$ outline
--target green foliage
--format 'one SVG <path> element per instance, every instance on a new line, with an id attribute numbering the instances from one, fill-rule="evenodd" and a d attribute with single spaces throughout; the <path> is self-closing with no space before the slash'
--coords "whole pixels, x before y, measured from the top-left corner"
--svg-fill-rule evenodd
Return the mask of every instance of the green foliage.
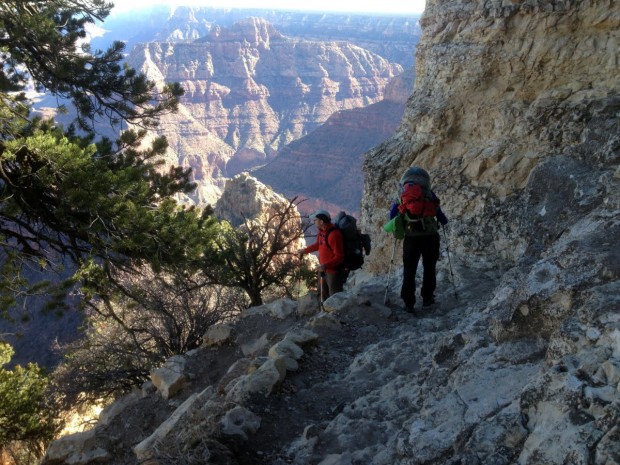
<path id="1" fill-rule="evenodd" d="M 25 367 L 17 366 L 12 369 L 0 368 L 0 452 L 12 446 L 16 442 L 22 443 L 27 447 L 42 450 L 42 446 L 52 438 L 58 427 L 58 420 L 56 416 L 56 411 L 47 401 L 48 378 L 36 364 L 29 364 Z M 12 347 L 5 343 L 0 343 L 0 365 L 3 366 L 9 363 L 13 353 Z"/>
<path id="2" fill-rule="evenodd" d="M 207 213 L 178 205 L 174 196 L 194 190 L 189 171 L 178 167 L 164 168 L 162 158 L 168 147 L 165 138 L 157 138 L 145 145 L 146 130 L 155 126 L 160 115 L 176 109 L 182 90 L 178 83 L 159 87 L 123 64 L 123 43 L 115 43 L 106 51 L 94 51 L 78 43 L 87 36 L 85 27 L 108 16 L 112 4 L 99 0 L 59 0 L 37 1 L 7 0 L 0 3 L 0 310 L 5 317 L 17 303 L 27 309 L 30 295 L 47 295 L 50 309 L 56 307 L 75 283 L 87 303 L 101 302 L 103 313 L 93 313 L 87 338 L 72 359 L 82 370 L 65 372 L 82 376 L 65 378 L 68 386 L 100 385 L 99 392 L 120 389 L 144 379 L 149 369 L 167 354 L 141 313 L 153 317 L 170 310 L 154 302 L 148 313 L 131 282 L 146 270 L 190 273 L 203 261 L 217 230 L 216 222 Z M 1 371 L 0 382 L 0 436 L 2 448 L 16 441 L 48 441 L 54 429 L 54 422 L 40 408 L 45 405 L 47 379 L 35 364 Z M 23 92 L 31 84 L 73 107 L 77 124 L 62 129 L 54 120 L 31 116 L 31 103 Z M 121 133 L 116 141 L 98 137 L 94 130 L 104 124 L 118 128 L 122 124 L 133 129 Z M 37 277 L 50 277 L 56 274 L 68 279 L 58 284 Z M 8 350 L 2 349 L 4 359 L 10 356 Z"/>
<path id="3" fill-rule="evenodd" d="M 122 63 L 123 44 L 115 43 L 106 51 L 94 51 L 78 42 L 86 37 L 86 25 L 106 18 L 112 5 L 102 0 L 55 0 L 39 1 L 5 0 L 0 3 L 0 311 L 5 313 L 32 294 L 52 293 L 51 283 L 32 280 L 32 270 L 69 275 L 68 280 L 57 287 L 51 303 L 56 303 L 74 283 L 80 290 L 89 310 L 85 338 L 69 348 L 69 358 L 57 377 L 67 387 L 87 392 L 94 397 L 112 396 L 147 378 L 148 370 L 169 356 L 197 347 L 208 326 L 234 315 L 249 300 L 237 292 L 241 287 L 253 305 L 261 303 L 264 297 L 292 294 L 301 263 L 294 252 L 303 233 L 293 202 L 260 222 L 251 220 L 237 230 L 212 218 L 209 210 L 181 207 L 174 196 L 194 190 L 189 171 L 178 167 L 165 169 L 161 158 L 168 148 L 165 138 L 155 138 L 148 147 L 144 142 L 147 129 L 156 126 L 158 116 L 176 109 L 182 90 L 177 83 L 159 87 Z M 56 424 L 44 409 L 47 378 L 35 365 L 0 371 L 0 426 L 2 441 L 43 441 L 50 438 Z M 29 83 L 76 108 L 76 124 L 64 129 L 54 121 L 31 116 L 31 105 L 24 93 Z M 117 127 L 123 123 L 134 129 L 123 132 L 116 141 L 98 137 L 94 130 L 104 122 Z M 8 349 L 2 348 L 3 361 L 11 356 Z M 7 394 L 11 389 L 20 394 L 12 398 Z"/>
<path id="4" fill-rule="evenodd" d="M 0 3 L 0 240 L 0 292 L 0 311 L 6 315 L 11 307 L 28 295 L 54 292 L 49 282 L 30 282 L 23 271 L 25 267 L 58 272 L 68 268 L 79 271 L 70 280 L 57 287 L 53 304 L 57 304 L 61 296 L 74 281 L 84 280 L 86 295 L 91 297 L 101 285 L 95 281 L 108 279 L 112 269 L 135 270 L 149 262 L 157 271 L 169 267 L 189 268 L 209 250 L 216 227 L 214 219 L 194 209 L 180 207 L 174 200 L 175 194 L 191 192 L 195 186 L 189 179 L 190 171 L 179 167 L 163 168 L 162 156 L 168 148 L 165 138 L 156 138 L 148 147 L 143 142 L 147 128 L 155 126 L 158 116 L 176 109 L 182 90 L 178 84 L 170 84 L 159 90 L 144 76 L 122 64 L 123 44 L 115 43 L 107 51 L 94 51 L 78 44 L 86 35 L 85 26 L 107 16 L 112 5 L 101 0 L 53 0 L 42 2 L 8 0 Z M 53 121 L 30 117 L 30 103 L 22 92 L 31 80 L 39 89 L 70 100 L 76 108 L 79 135 L 73 127 L 64 130 Z M 136 129 L 123 132 L 117 141 L 97 139 L 94 128 L 103 122 L 110 124 L 129 123 Z"/>
<path id="5" fill-rule="evenodd" d="M 32 135 L 5 142 L 1 160 L 5 183 L 2 187 L 3 201 L 0 207 L 0 218 L 6 226 L 0 230 L 6 238 L 13 239 L 26 252 L 32 256 L 46 257 L 45 253 L 52 249 L 61 254 L 71 255 L 77 262 L 83 255 L 117 260 L 108 250 L 139 259 L 147 257 L 157 247 L 154 242 L 170 242 L 170 237 L 157 239 L 160 229 L 179 219 L 184 224 L 197 221 L 196 216 L 186 212 L 177 216 L 180 211 L 169 196 L 177 192 L 190 190 L 194 186 L 188 182 L 189 171 L 175 171 L 168 176 L 158 173 L 156 169 L 160 163 L 155 158 L 165 150 L 165 144 L 142 152 L 130 145 L 125 145 L 123 152 L 102 154 L 94 144 L 83 147 L 61 135 L 37 130 Z M 136 145 L 140 139 L 136 138 L 130 141 Z M 136 135 L 131 131 L 124 137 Z M 22 226 L 17 230 L 10 225 Z"/>
<path id="6" fill-rule="evenodd" d="M 123 43 L 117 41 L 106 51 L 91 51 L 88 45 L 79 46 L 79 41 L 86 37 L 86 25 L 108 17 L 112 4 L 101 0 L 55 0 L 31 2 L 20 0 L 4 0 L 0 5 L 0 57 L 3 63 L 0 69 L 0 93 L 22 90 L 31 76 L 39 89 L 72 100 L 78 111 L 78 123 L 85 129 L 92 129 L 95 118 L 109 118 L 114 125 L 122 121 L 153 125 L 158 115 L 176 108 L 178 95 L 183 92 L 178 84 L 167 85 L 155 98 L 155 86 L 142 75 L 122 64 Z"/>
<path id="7" fill-rule="evenodd" d="M 252 306 L 261 305 L 265 297 L 272 298 L 287 296 L 293 296 L 306 266 L 297 254 L 299 242 L 305 233 L 296 209 L 298 203 L 295 197 L 285 205 L 273 206 L 264 218 L 253 220 L 246 220 L 244 224 L 237 228 L 224 221 L 220 224 L 220 232 L 216 241 L 215 251 L 203 264 L 202 271 L 213 282 L 221 285 L 238 287 L 246 291 Z M 212 255 L 217 255 L 217 259 L 213 259 Z"/>

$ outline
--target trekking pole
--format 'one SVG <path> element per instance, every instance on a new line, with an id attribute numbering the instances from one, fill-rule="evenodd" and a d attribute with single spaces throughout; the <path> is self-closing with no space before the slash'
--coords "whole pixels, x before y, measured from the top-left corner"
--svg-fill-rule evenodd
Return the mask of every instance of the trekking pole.
<path id="1" fill-rule="evenodd" d="M 448 240 L 447 235 L 445 229 L 445 227 L 444 227 L 440 229 L 444 230 L 443 231 L 444 239 L 446 244 L 446 248 L 448 259 L 450 275 L 451 275 L 451 280 L 454 290 L 454 294 L 456 299 L 458 300 L 458 295 L 456 286 L 455 282 L 455 278 L 452 267 Z"/>
<path id="2" fill-rule="evenodd" d="M 300 298 L 301 291 L 302 277 L 302 269 L 303 263 L 301 257 L 299 259 L 299 264 L 297 272 L 298 276 L 297 283 L 297 307 L 298 313 L 300 310 L 300 305 L 301 307 Z"/>
<path id="3" fill-rule="evenodd" d="M 324 311 L 323 298 L 323 284 L 324 276 L 322 271 L 319 271 L 319 285 L 320 291 L 319 289 L 320 294 L 319 309 L 320 311 Z"/>
<path id="4" fill-rule="evenodd" d="M 384 301 L 384 305 L 386 305 L 388 300 L 389 281 L 390 279 L 391 271 L 394 260 L 396 248 L 397 240 L 395 236 L 394 240 L 394 244 L 390 262 L 389 266 L 385 292 Z"/>
<path id="5" fill-rule="evenodd" d="M 301 290 L 302 280 L 302 263 L 301 260 L 299 266 L 298 270 L 298 274 L 297 293 L 297 300 L 299 303 Z"/>

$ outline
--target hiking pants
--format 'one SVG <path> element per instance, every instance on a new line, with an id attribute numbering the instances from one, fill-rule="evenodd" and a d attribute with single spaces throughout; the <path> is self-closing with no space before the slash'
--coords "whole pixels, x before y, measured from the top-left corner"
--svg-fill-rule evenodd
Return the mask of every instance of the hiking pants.
<path id="1" fill-rule="evenodd" d="M 413 307 L 416 300 L 415 294 L 416 288 L 416 273 L 420 257 L 422 257 L 423 271 L 423 281 L 420 295 L 424 298 L 432 298 L 436 287 L 436 264 L 439 258 L 440 244 L 440 239 L 438 233 L 433 235 L 405 236 L 403 244 L 403 264 L 404 268 L 401 295 L 406 307 Z"/>
<path id="2" fill-rule="evenodd" d="M 319 286 L 322 286 L 322 300 L 325 301 L 329 297 L 334 294 L 338 292 L 342 292 L 345 279 L 344 280 L 343 271 L 339 271 L 335 273 L 324 273 L 324 277 L 319 274 Z"/>

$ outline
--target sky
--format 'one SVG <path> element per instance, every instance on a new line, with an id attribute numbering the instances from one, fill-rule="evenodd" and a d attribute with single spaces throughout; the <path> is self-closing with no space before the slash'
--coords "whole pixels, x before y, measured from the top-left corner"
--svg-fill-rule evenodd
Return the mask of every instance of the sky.
<path id="1" fill-rule="evenodd" d="M 263 0 L 259 1 L 255 0 L 129 0 L 111 0 L 117 5 L 113 11 L 121 11 L 159 4 L 165 4 L 173 6 L 197 6 L 239 8 L 265 8 L 295 10 L 330 11 L 369 13 L 400 14 L 422 13 L 426 0 Z"/>

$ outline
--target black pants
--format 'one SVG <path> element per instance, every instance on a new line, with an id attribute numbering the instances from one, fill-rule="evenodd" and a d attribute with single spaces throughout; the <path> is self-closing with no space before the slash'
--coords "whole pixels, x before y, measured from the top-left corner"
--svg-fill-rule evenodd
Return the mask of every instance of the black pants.
<path id="1" fill-rule="evenodd" d="M 423 281 L 420 295 L 424 298 L 432 298 L 436 287 L 436 264 L 439 258 L 440 244 L 440 239 L 438 234 L 423 236 L 405 236 L 403 244 L 403 263 L 404 267 L 403 280 L 401 291 L 401 295 L 406 307 L 413 307 L 416 300 L 415 294 L 416 288 L 416 273 L 420 257 L 422 257 L 423 271 Z"/>

